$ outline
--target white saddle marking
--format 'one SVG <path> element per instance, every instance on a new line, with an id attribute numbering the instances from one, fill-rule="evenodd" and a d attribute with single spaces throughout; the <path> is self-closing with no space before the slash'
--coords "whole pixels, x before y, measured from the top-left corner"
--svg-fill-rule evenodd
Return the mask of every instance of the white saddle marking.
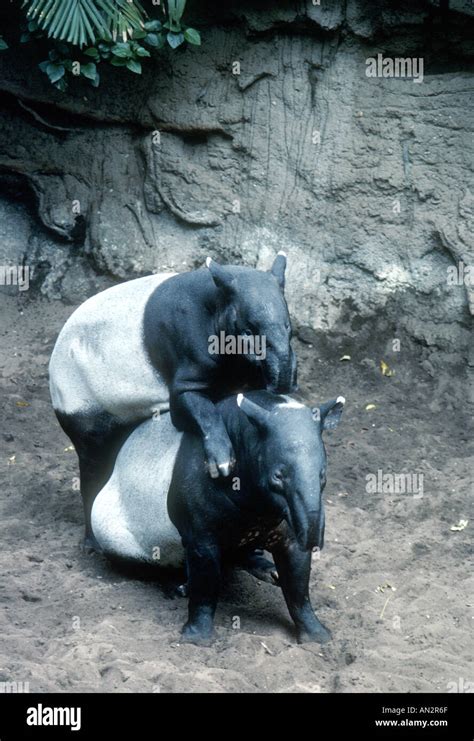
<path id="1" fill-rule="evenodd" d="M 282 402 L 277 405 L 278 408 L 299 409 L 304 408 L 305 405 L 291 398 L 292 397 L 285 396 L 286 401 Z"/>
<path id="2" fill-rule="evenodd" d="M 69 318 L 59 335 L 50 360 L 50 390 L 54 408 L 58 411 L 69 414 L 91 410 L 104 410 L 126 422 L 143 419 L 152 415 L 156 410 L 163 411 L 169 408 L 169 396 L 166 384 L 150 363 L 143 344 L 143 317 L 146 303 L 153 291 L 174 274 L 162 273 L 130 281 L 108 289 L 88 299 Z"/>
<path id="3" fill-rule="evenodd" d="M 100 546 L 107 555 L 119 556 L 128 560 L 145 562 L 165 566 L 178 566 L 182 564 L 184 554 L 179 533 L 169 518 L 167 504 L 167 498 L 175 462 L 182 436 L 173 426 L 169 414 L 147 420 L 137 427 L 124 444 L 117 458 L 112 476 L 97 496 L 93 505 L 91 519 L 93 532 Z"/>

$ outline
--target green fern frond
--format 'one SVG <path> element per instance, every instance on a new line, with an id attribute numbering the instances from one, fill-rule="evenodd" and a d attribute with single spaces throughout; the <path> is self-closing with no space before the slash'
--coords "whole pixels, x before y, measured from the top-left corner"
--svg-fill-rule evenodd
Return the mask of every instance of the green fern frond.
<path id="1" fill-rule="evenodd" d="M 94 44 L 100 39 L 114 39 L 121 36 L 124 40 L 132 35 L 134 30 L 142 29 L 146 15 L 145 10 L 138 0 L 24 0 L 23 6 L 29 6 L 27 13 L 28 20 L 35 20 L 40 28 L 47 33 L 49 37 L 76 45 L 83 46 L 88 43 Z"/>

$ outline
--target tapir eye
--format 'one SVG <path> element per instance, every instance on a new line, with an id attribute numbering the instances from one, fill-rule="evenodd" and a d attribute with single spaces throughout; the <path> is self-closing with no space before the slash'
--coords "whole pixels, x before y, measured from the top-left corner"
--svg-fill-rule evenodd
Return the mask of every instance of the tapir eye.
<path id="1" fill-rule="evenodd" d="M 247 328 L 243 330 L 242 335 L 245 336 L 253 336 L 253 333 L 251 329 L 249 328 Z"/>
<path id="2" fill-rule="evenodd" d="M 271 477 L 271 481 L 272 485 L 276 488 L 282 488 L 283 484 L 284 476 L 283 472 L 281 469 L 277 469 L 272 473 Z"/>

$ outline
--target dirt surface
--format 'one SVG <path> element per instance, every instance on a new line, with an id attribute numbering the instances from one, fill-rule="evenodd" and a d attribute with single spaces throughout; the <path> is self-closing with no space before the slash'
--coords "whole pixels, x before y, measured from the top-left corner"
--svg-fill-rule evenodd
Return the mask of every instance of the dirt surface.
<path id="1" fill-rule="evenodd" d="M 300 384 L 307 400 L 322 401 L 342 394 L 348 399 L 341 426 L 327 438 L 329 465 L 326 498 L 326 545 L 312 572 L 311 591 L 316 613 L 333 634 L 333 640 L 323 648 L 314 643 L 298 647 L 280 590 L 237 571 L 225 585 L 216 618 L 218 640 L 210 649 L 179 643 L 179 632 L 186 615 L 186 599 L 173 598 L 152 579 L 133 577 L 112 567 L 102 556 L 81 552 L 82 518 L 76 455 L 56 422 L 49 400 L 47 366 L 54 339 L 72 309 L 59 303 L 0 295 L 0 380 L 2 395 L 0 475 L 2 549 L 0 555 L 0 681 L 29 682 L 30 691 L 247 692 L 446 691 L 474 679 L 472 640 L 474 609 L 472 566 L 472 456 L 472 427 L 466 404 L 466 380 L 454 373 L 431 377 L 407 351 L 392 355 L 393 377 L 384 377 L 379 369 L 380 353 L 366 347 L 351 350 L 351 360 L 342 361 L 343 345 L 322 355 L 314 345 L 296 343 L 300 364 Z M 390 473 L 423 474 L 423 493 L 367 493 L 367 474 Z M 450 530 L 462 520 L 470 521 L 463 531 Z"/>

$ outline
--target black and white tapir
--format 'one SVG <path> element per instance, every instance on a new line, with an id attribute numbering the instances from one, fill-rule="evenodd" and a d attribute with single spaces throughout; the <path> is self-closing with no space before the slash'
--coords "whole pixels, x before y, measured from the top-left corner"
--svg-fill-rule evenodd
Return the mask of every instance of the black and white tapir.
<path id="1" fill-rule="evenodd" d="M 72 314 L 59 335 L 50 360 L 50 388 L 54 409 L 61 425 L 74 444 L 78 455 L 86 526 L 86 542 L 93 543 L 89 517 L 94 499 L 111 474 L 116 456 L 123 442 L 137 424 L 159 412 L 170 409 L 172 423 L 180 430 L 197 432 L 202 437 L 209 471 L 212 477 L 228 476 L 234 464 L 234 451 L 222 419 L 215 406 L 216 401 L 234 391 L 250 388 L 268 388 L 283 394 L 294 390 L 296 382 L 296 360 L 291 345 L 291 324 L 284 295 L 285 255 L 279 252 L 269 272 L 238 266 L 222 266 L 208 258 L 204 268 L 180 274 L 158 274 L 130 281 L 108 289 L 87 300 Z M 251 355 L 210 354 L 209 338 L 223 333 L 232 336 L 258 335 L 266 338 L 265 359 Z M 162 452 L 158 446 L 155 453 L 160 461 Z"/>
<path id="2" fill-rule="evenodd" d="M 113 474 L 96 498 L 92 510 L 92 529 L 101 549 L 111 557 L 165 566 L 178 566 L 185 558 L 188 578 L 189 614 L 183 632 L 185 640 L 196 642 L 211 640 L 223 560 L 246 565 L 255 548 L 264 548 L 273 554 L 280 584 L 290 613 L 296 625 L 298 640 L 325 642 L 331 635 L 315 616 L 308 592 L 312 549 L 323 547 L 325 522 L 322 494 L 326 481 L 326 456 L 322 432 L 339 424 L 344 402 L 342 397 L 312 409 L 289 397 L 262 391 L 252 391 L 218 401 L 217 409 L 236 453 L 236 468 L 232 477 L 211 479 L 204 466 L 205 452 L 201 435 L 177 432 L 168 413 L 149 419 L 137 427 L 124 444 L 117 457 Z"/>

